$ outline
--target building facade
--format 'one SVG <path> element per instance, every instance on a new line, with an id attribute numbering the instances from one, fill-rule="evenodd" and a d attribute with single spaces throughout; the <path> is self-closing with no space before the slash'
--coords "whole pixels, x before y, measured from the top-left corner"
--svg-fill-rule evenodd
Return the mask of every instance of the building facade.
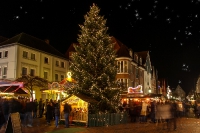
<path id="1" fill-rule="evenodd" d="M 5 79 L 14 80 L 24 75 L 38 76 L 47 80 L 50 82 L 54 82 L 55 81 L 57 82 L 62 80 L 67 77 L 68 63 L 68 61 L 65 56 L 50 45 L 47 41 L 39 39 L 24 33 L 15 36 L 0 43 L 0 78 Z M 42 95 L 43 99 L 49 98 L 46 95 L 41 92 L 39 88 L 34 90 L 34 97 L 38 99 L 39 99 Z"/>

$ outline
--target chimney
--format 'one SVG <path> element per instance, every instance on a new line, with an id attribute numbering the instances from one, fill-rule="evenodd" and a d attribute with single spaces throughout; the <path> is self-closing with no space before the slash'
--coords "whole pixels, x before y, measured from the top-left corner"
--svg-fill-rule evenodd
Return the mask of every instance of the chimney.
<path id="1" fill-rule="evenodd" d="M 49 39 L 45 39 L 44 41 L 48 44 L 50 44 L 50 43 Z"/>

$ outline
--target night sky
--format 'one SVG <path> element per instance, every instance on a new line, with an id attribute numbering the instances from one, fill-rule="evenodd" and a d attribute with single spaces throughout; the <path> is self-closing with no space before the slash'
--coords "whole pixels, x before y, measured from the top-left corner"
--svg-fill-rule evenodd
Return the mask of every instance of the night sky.
<path id="1" fill-rule="evenodd" d="M 67 50 L 70 44 L 77 41 L 77 36 L 80 32 L 79 24 L 83 24 L 84 20 L 84 16 L 89 10 L 94 2 L 101 9 L 100 14 L 104 16 L 107 21 L 107 25 L 109 28 L 108 32 L 110 35 L 115 37 L 134 51 L 140 51 L 149 50 L 152 64 L 158 71 L 159 78 L 166 78 L 168 85 L 172 88 L 176 88 L 178 84 L 187 92 L 188 92 L 195 87 L 195 83 L 200 72 L 200 0 L 101 0 L 97 1 L 93 0 L 67 0 L 63 1 L 59 0 L 0 0 L 0 36 L 10 38 L 22 32 L 26 33 L 41 39 L 49 38 L 50 44 L 63 53 Z"/>

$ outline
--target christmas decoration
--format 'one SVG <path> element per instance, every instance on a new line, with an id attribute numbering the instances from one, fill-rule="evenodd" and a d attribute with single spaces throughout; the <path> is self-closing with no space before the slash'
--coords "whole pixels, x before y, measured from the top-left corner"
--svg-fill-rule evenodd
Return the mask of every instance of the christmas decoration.
<path id="1" fill-rule="evenodd" d="M 119 103 L 120 91 L 121 91 L 116 84 L 115 79 L 117 72 L 117 66 L 115 60 L 116 56 L 116 52 L 114 49 L 114 45 L 112 42 L 111 38 L 107 33 L 108 27 L 106 27 L 106 21 L 103 16 L 99 16 L 100 10 L 94 3 L 90 8 L 90 11 L 84 16 L 85 22 L 79 27 L 81 28 L 80 33 L 78 36 L 78 44 L 73 45 L 76 51 L 73 53 L 71 59 L 70 71 L 72 72 L 72 78 L 76 81 L 78 85 L 75 92 L 78 93 L 82 93 L 87 95 L 100 102 L 96 107 L 97 110 L 105 112 L 106 110 L 108 111 L 115 112 Z"/>

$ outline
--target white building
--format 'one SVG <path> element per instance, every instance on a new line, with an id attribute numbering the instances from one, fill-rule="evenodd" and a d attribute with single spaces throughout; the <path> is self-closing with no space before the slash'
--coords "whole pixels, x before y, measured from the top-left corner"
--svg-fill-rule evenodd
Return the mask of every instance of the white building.
<path id="1" fill-rule="evenodd" d="M 0 79 L 5 79 L 14 80 L 19 77 L 23 75 L 27 75 L 38 76 L 46 79 L 50 82 L 56 81 L 60 81 L 66 77 L 67 77 L 67 73 L 68 67 L 69 66 L 68 61 L 65 56 L 50 45 L 48 40 L 46 41 L 39 39 L 27 34 L 23 33 L 21 33 L 7 40 L 0 43 Z M 39 99 L 43 93 L 38 90 L 35 90 L 35 98 Z M 47 98 L 44 94 L 42 97 Z"/>

